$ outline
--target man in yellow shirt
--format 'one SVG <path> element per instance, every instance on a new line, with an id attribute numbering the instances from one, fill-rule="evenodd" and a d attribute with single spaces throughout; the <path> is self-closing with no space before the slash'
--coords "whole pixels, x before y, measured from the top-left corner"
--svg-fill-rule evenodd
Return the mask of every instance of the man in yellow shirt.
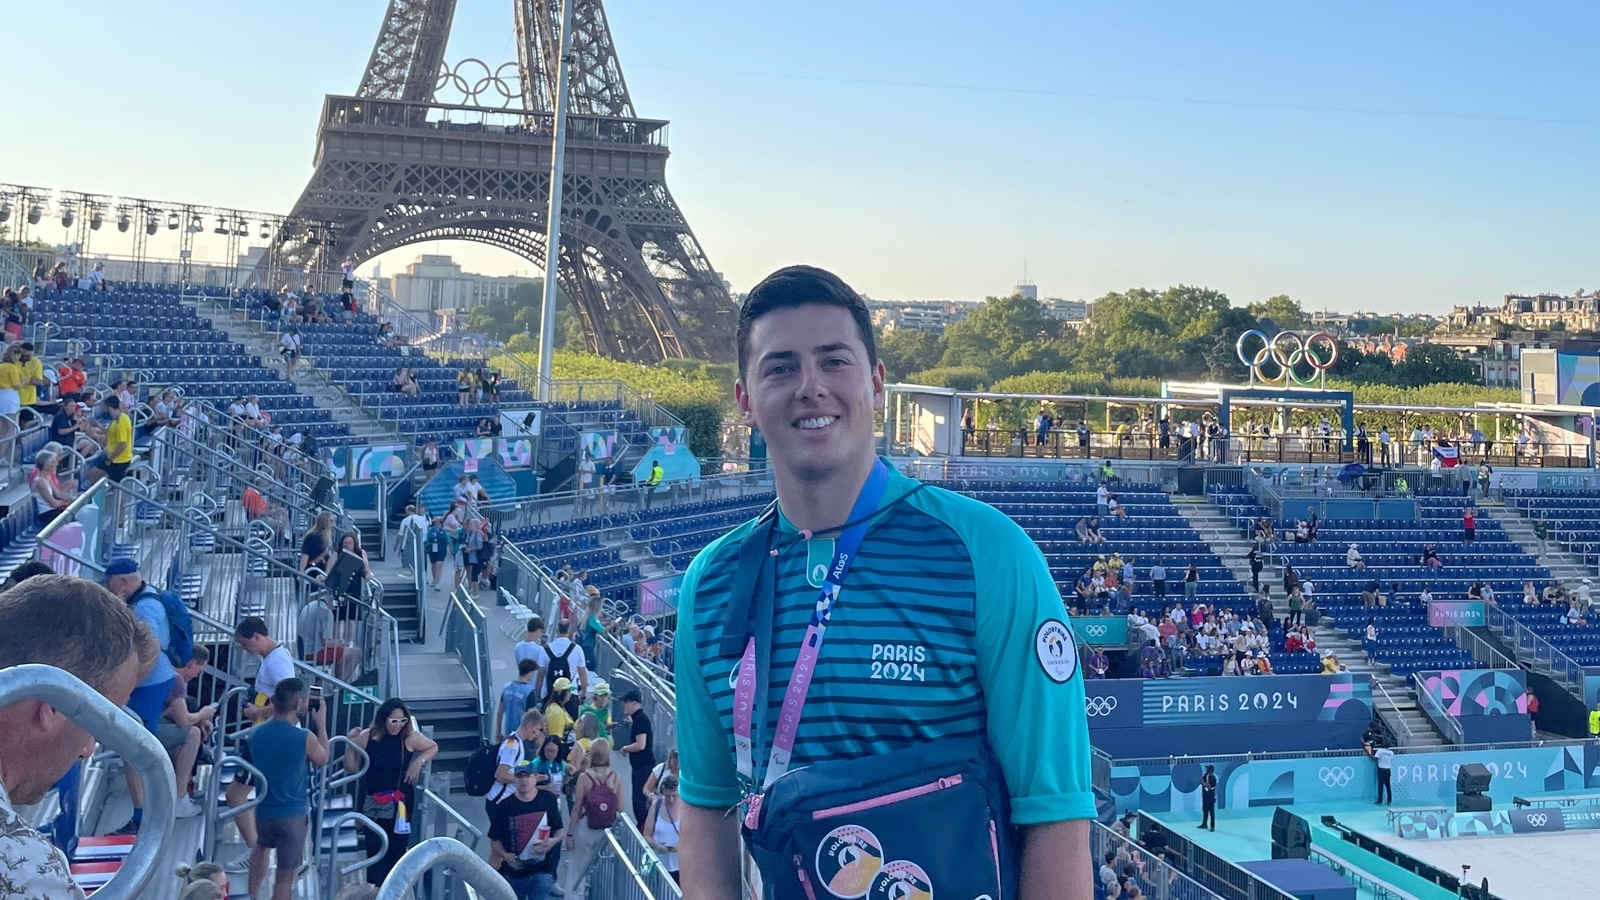
<path id="1" fill-rule="evenodd" d="M 119 483 L 126 474 L 133 457 L 133 431 L 130 418 L 122 408 L 121 401 L 115 396 L 109 396 L 104 401 L 106 410 L 113 418 L 106 431 L 105 450 L 100 464 L 90 476 L 91 483 L 107 476 Z"/>
<path id="2" fill-rule="evenodd" d="M 34 345 L 30 342 L 24 342 L 21 346 L 22 350 L 19 362 L 23 371 L 23 379 L 18 388 L 21 405 L 26 408 L 40 406 L 38 389 L 48 384 L 44 377 L 42 361 L 34 355 Z M 48 410 L 53 415 L 54 409 Z"/>

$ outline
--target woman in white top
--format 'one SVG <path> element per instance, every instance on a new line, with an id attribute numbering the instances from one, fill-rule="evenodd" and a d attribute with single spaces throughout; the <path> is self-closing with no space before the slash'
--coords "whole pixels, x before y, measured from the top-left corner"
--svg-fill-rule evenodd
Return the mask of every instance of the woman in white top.
<path id="1" fill-rule="evenodd" d="M 668 775 L 678 776 L 680 770 L 678 750 L 675 746 L 669 752 L 665 761 L 656 765 L 652 770 L 644 788 L 644 796 L 653 801 L 659 797 L 659 789 L 662 778 Z"/>
<path id="2" fill-rule="evenodd" d="M 657 854 L 662 866 L 676 883 L 679 878 L 679 817 L 678 776 L 669 774 L 661 781 L 659 798 L 654 801 L 644 823 L 643 833 L 652 850 Z"/>
<path id="3" fill-rule="evenodd" d="M 56 472 L 60 456 L 48 450 L 41 450 L 36 457 L 36 464 L 30 476 L 30 484 L 35 506 L 37 524 L 42 526 L 57 517 L 73 498 L 72 491 L 60 485 Z"/>

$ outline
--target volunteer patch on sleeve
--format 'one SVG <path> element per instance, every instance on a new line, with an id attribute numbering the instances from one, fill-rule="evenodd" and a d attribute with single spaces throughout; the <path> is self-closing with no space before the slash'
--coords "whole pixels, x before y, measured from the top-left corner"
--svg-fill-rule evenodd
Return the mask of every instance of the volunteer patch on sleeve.
<path id="1" fill-rule="evenodd" d="M 1055 619 L 1049 619 L 1041 624 L 1035 636 L 1035 649 L 1037 658 L 1048 677 L 1057 683 L 1067 683 L 1076 672 L 1078 665 L 1078 652 L 1068 624 Z"/>

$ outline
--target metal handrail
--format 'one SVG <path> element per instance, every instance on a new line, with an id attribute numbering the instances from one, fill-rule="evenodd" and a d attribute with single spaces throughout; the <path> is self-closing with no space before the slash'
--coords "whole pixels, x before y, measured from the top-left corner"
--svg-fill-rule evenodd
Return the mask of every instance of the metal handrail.
<path id="1" fill-rule="evenodd" d="M 478 842 L 485 837 L 484 832 L 475 825 L 435 792 L 426 787 L 419 786 L 418 790 L 427 802 L 434 804 L 450 818 L 456 822 L 457 826 L 473 836 L 473 845 L 474 849 Z"/>
<path id="2" fill-rule="evenodd" d="M 1387 702 L 1389 710 L 1397 710 L 1400 706 L 1378 679 L 1371 679 L 1372 688 Z M 1400 728 L 1404 733 L 1405 740 L 1401 743 L 1408 745 L 1414 743 L 1417 738 L 1402 716 L 1396 716 Z M 1390 722 L 1387 718 L 1382 717 L 1382 708 L 1374 709 L 1385 722 Z M 1395 723 L 1390 723 L 1391 727 Z"/>
<path id="3" fill-rule="evenodd" d="M 1531 646 L 1535 661 L 1544 660 L 1550 664 L 1552 672 L 1560 674 L 1567 682 L 1582 687 L 1587 676 L 1583 667 L 1536 632 L 1507 613 L 1498 606 L 1485 606 L 1485 622 L 1487 627 L 1500 627 L 1518 648 L 1525 642 Z"/>
<path id="4" fill-rule="evenodd" d="M 383 858 L 388 852 L 389 839 L 386 831 L 369 817 L 357 811 L 349 811 L 339 815 L 325 829 L 331 846 L 326 877 L 326 892 L 323 897 L 333 898 L 337 892 L 342 876 L 366 869 Z M 337 866 L 338 842 L 338 831 L 347 823 L 353 823 L 374 833 L 379 839 L 379 847 L 374 854 L 341 867 Z"/>
<path id="5" fill-rule="evenodd" d="M 1263 762 L 1304 759 L 1313 754 L 1318 758 L 1367 757 L 1365 749 L 1328 749 L 1316 751 L 1281 751 L 1232 754 L 1192 755 L 1184 754 L 1161 757 L 1118 758 L 1113 761 L 1116 768 L 1146 766 L 1171 766 L 1179 763 L 1200 765 L 1207 764 L 1225 765 L 1253 762 Z M 1499 751 L 1549 747 L 1559 747 L 1592 745 L 1594 741 L 1584 738 L 1506 742 L 1494 742 L 1471 744 L 1450 748 L 1454 751 Z M 1437 747 L 1392 747 L 1397 755 L 1434 753 L 1439 752 Z"/>
<path id="6" fill-rule="evenodd" d="M 216 768 L 220 769 L 232 765 L 247 771 L 258 785 L 267 785 L 269 781 L 261 770 L 248 761 L 239 756 L 230 754 L 222 757 Z M 216 820 L 219 825 L 223 822 L 239 815 L 246 811 L 256 809 L 266 798 L 266 790 L 261 790 L 238 806 L 225 809 L 217 815 Z"/>
<path id="7" fill-rule="evenodd" d="M 1465 743 L 1464 729 L 1461 723 L 1441 706 L 1438 699 L 1434 697 L 1418 683 L 1415 690 L 1420 705 L 1430 720 L 1451 739 L 1451 743 L 1458 745 Z"/>
<path id="8" fill-rule="evenodd" d="M 96 691 L 70 673 L 49 665 L 25 664 L 0 671 L 0 708 L 25 700 L 38 700 L 56 709 L 117 754 L 138 771 L 145 786 L 145 809 L 143 823 L 125 860 L 110 882 L 96 892 L 96 896 L 113 900 L 133 900 L 143 894 L 172 836 L 177 789 L 172 766 L 166 753 L 152 733 L 144 729 Z"/>
<path id="9" fill-rule="evenodd" d="M 1458 646 L 1471 652 L 1475 661 L 1486 663 L 1491 669 L 1520 669 L 1518 665 L 1497 648 L 1464 626 L 1454 625 L 1444 627 L 1445 632 L 1454 639 Z"/>
<path id="10" fill-rule="evenodd" d="M 160 432 L 158 441 L 169 445 L 173 452 L 198 460 L 202 452 L 210 454 L 205 463 L 227 471 L 229 475 L 254 484 L 265 480 L 268 486 L 267 497 L 281 501 L 287 508 L 292 508 L 303 514 L 314 514 L 315 508 L 300 508 L 295 501 L 304 500 L 309 501 L 309 496 L 271 473 L 262 471 L 262 465 L 251 466 L 230 451 L 226 442 L 213 445 L 200 440 L 191 434 L 186 434 L 182 428 L 168 428 Z M 190 450 L 172 445 L 179 439 L 189 442 L 195 449 Z"/>
<path id="11" fill-rule="evenodd" d="M 453 869 L 456 875 L 478 892 L 483 900 L 517 900 L 509 883 L 482 859 L 459 842 L 449 838 L 437 837 L 419 843 L 406 852 L 395 865 L 379 890 L 378 900 L 408 900 L 425 872 L 440 866 L 447 866 Z"/>
<path id="12" fill-rule="evenodd" d="M 355 772 L 347 772 L 327 780 L 324 785 L 324 790 L 331 790 L 360 780 L 370 768 L 370 756 L 366 750 L 346 735 L 336 735 L 329 738 L 329 761 L 324 769 L 337 765 L 343 770 L 346 752 L 354 751 L 360 760 L 360 765 Z M 335 753 L 335 746 L 346 745 L 345 749 Z"/>

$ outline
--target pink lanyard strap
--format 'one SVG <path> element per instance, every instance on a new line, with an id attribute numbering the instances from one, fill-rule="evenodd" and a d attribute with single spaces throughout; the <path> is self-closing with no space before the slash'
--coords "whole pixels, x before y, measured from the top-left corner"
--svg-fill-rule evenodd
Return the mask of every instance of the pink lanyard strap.
<path id="1" fill-rule="evenodd" d="M 765 791 L 788 770 L 804 705 L 815 670 L 833 606 L 837 602 L 845 577 L 866 533 L 868 519 L 877 509 L 888 482 L 889 468 L 879 460 L 858 496 L 850 515 L 849 524 L 840 534 L 833 561 L 828 570 L 791 674 L 771 743 L 770 755 L 760 790 Z M 753 718 L 758 689 L 757 642 L 753 634 L 747 642 L 737 675 L 733 711 L 737 771 L 747 790 L 754 782 L 753 755 Z M 773 596 L 754 600 L 776 605 L 775 589 Z M 773 608 L 765 613 L 768 623 L 777 612 Z M 759 702 L 768 703 L 764 695 Z"/>

